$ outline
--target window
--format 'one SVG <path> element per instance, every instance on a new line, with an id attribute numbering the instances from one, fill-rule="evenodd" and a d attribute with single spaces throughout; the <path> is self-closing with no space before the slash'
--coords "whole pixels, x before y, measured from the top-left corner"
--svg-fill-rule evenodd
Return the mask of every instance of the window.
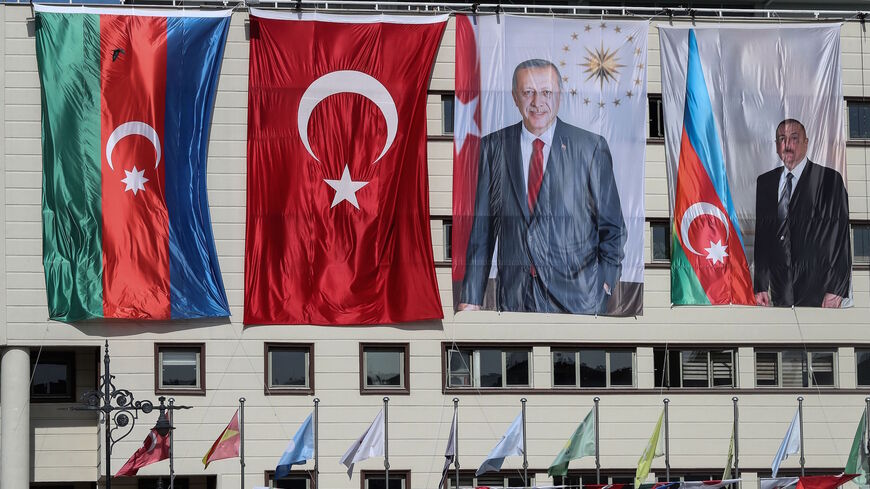
<path id="1" fill-rule="evenodd" d="M 383 345 L 361 344 L 361 393 L 377 393 L 406 394 L 410 393 L 409 384 L 409 348 L 408 344 L 389 344 Z"/>
<path id="2" fill-rule="evenodd" d="M 673 472 L 670 473 L 670 479 L 668 480 L 665 476 L 664 472 L 657 472 L 656 482 L 674 482 L 679 481 L 683 482 L 694 481 L 700 481 L 719 480 L 722 476 L 721 472 L 717 474 L 712 472 L 708 473 L 699 472 L 684 474 L 676 474 Z"/>
<path id="3" fill-rule="evenodd" d="M 442 134 L 447 135 L 453 134 L 454 130 L 454 101 L 455 99 L 454 94 L 441 94 L 442 120 Z"/>
<path id="4" fill-rule="evenodd" d="M 313 344 L 293 344 L 265 343 L 265 394 L 313 394 L 314 390 L 313 379 Z"/>
<path id="5" fill-rule="evenodd" d="M 800 349 L 772 351 L 756 351 L 756 387 L 835 387 L 837 367 L 836 360 L 836 351 L 808 351 Z"/>
<path id="6" fill-rule="evenodd" d="M 649 138 L 665 138 L 665 133 L 663 111 L 662 94 L 648 94 L 649 131 Z"/>
<path id="7" fill-rule="evenodd" d="M 870 386 L 870 350 L 864 349 L 856 349 L 855 353 L 856 357 L 857 371 L 857 386 Z"/>
<path id="8" fill-rule="evenodd" d="M 656 348 L 654 352 L 654 363 L 655 387 L 678 388 L 705 388 L 736 387 L 735 362 L 736 355 L 734 350 L 667 350 L 663 348 Z"/>
<path id="9" fill-rule="evenodd" d="M 155 393 L 178 394 L 205 395 L 205 344 L 155 344 Z"/>
<path id="10" fill-rule="evenodd" d="M 139 475 L 137 483 L 137 489 L 147 489 L 170 488 L 170 482 L 169 477 L 152 477 L 144 478 Z M 190 485 L 190 480 L 185 477 L 175 477 L 174 480 L 173 485 L 175 489 L 189 489 Z"/>
<path id="11" fill-rule="evenodd" d="M 452 259 L 452 221 L 448 220 L 441 221 L 443 225 L 444 247 L 444 260 L 448 261 Z"/>
<path id="12" fill-rule="evenodd" d="M 288 475 L 276 481 L 274 479 L 274 471 L 267 471 L 266 474 L 267 487 L 277 489 L 312 489 L 313 483 L 310 475 L 308 472 L 298 471 L 300 472 L 293 471 Z"/>
<path id="13" fill-rule="evenodd" d="M 361 473 L 362 489 L 385 489 L 385 471 L 373 471 L 363 470 Z M 410 471 L 394 470 L 391 469 L 389 476 L 389 489 L 410 489 Z"/>
<path id="14" fill-rule="evenodd" d="M 847 100 L 848 117 L 849 135 L 849 139 L 870 139 L 870 102 L 866 101 L 851 100 Z"/>
<path id="15" fill-rule="evenodd" d="M 485 348 L 462 348 L 457 350 L 451 349 L 447 350 L 448 373 L 447 378 L 447 388 L 498 388 L 531 387 L 530 365 L 531 353 L 531 348 L 505 348 L 487 347 Z"/>
<path id="16" fill-rule="evenodd" d="M 651 247 L 651 257 L 653 262 L 669 262 L 671 257 L 671 243 L 670 224 L 668 220 L 658 220 L 654 221 L 650 221 Z"/>
<path id="17" fill-rule="evenodd" d="M 553 387 L 560 387 L 601 388 L 614 387 L 634 387 L 635 355 L 634 350 L 573 349 L 551 348 L 551 353 L 553 365 Z"/>
<path id="18" fill-rule="evenodd" d="M 32 402 L 75 402 L 75 352 L 45 351 L 39 352 L 35 350 L 30 353 L 32 381 L 30 390 Z"/>
<path id="19" fill-rule="evenodd" d="M 870 263 L 870 224 L 852 224 L 853 236 L 853 245 L 854 263 Z"/>
<path id="20" fill-rule="evenodd" d="M 569 487 L 575 487 L 579 488 L 585 486 L 597 484 L 597 478 L 595 473 L 577 473 L 569 472 L 566 477 L 555 477 L 553 482 L 557 485 L 565 485 Z M 634 485 L 634 477 L 629 475 L 613 476 L 606 475 L 602 473 L 600 479 L 602 485 L 611 484 L 625 484 L 624 489 L 632 489 Z"/>

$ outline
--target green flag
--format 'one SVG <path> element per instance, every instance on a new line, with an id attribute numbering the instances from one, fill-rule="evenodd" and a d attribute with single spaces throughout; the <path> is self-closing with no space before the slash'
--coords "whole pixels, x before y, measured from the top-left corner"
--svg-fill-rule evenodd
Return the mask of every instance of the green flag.
<path id="1" fill-rule="evenodd" d="M 663 438 L 661 434 L 662 423 L 664 415 L 664 409 L 657 422 L 653 432 L 644 451 L 639 460 L 636 472 L 635 481 L 635 487 L 640 487 L 647 477 L 649 473 L 653 459 L 664 454 L 663 443 Z"/>
<path id="2" fill-rule="evenodd" d="M 732 428 L 732 433 L 730 439 L 729 447 L 727 456 L 726 465 L 722 476 L 722 480 L 726 480 L 731 479 L 732 472 L 732 467 L 734 456 L 734 447 L 735 439 L 733 426 Z"/>
<path id="3" fill-rule="evenodd" d="M 587 456 L 595 456 L 594 414 L 591 409 L 584 419 L 576 429 L 571 437 L 560 451 L 549 468 L 548 473 L 551 476 L 559 476 L 564 477 L 567 473 L 567 471 L 570 460 L 578 459 Z"/>
<path id="4" fill-rule="evenodd" d="M 847 474 L 858 474 L 860 475 L 851 481 L 863 489 L 870 488 L 870 458 L 868 458 L 868 452 L 865 421 L 866 422 L 866 409 L 861 415 L 847 462 L 844 471 Z"/>

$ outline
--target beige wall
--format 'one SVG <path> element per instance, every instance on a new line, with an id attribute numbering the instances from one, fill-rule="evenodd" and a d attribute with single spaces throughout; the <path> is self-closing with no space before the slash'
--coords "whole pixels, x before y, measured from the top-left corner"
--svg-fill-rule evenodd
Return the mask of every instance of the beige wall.
<path id="1" fill-rule="evenodd" d="M 204 472 L 200 459 L 229 420 L 240 396 L 246 397 L 247 487 L 262 483 L 263 471 L 271 469 L 312 404 L 312 396 L 263 396 L 263 341 L 315 342 L 316 394 L 321 400 L 321 484 L 327 488 L 359 488 L 358 471 L 350 482 L 337 460 L 382 407 L 381 395 L 359 395 L 359 342 L 410 342 L 411 395 L 392 397 L 390 413 L 391 464 L 394 469 L 411 469 L 413 488 L 432 488 L 438 482 L 454 394 L 442 395 L 441 342 L 481 341 L 542 342 L 534 350 L 534 387 L 543 391 L 550 387 L 549 342 L 594 342 L 642 345 L 637 354 L 638 393 L 601 395 L 602 468 L 633 469 L 660 411 L 662 394 L 653 388 L 652 345 L 710 343 L 741 346 L 738 364 L 740 388 L 751 389 L 754 382 L 752 344 L 803 343 L 840 346 L 839 390 L 804 391 L 808 467 L 843 467 L 866 392 L 855 391 L 854 342 L 869 346 L 870 277 L 866 268 L 854 272 L 855 307 L 845 311 L 670 307 L 668 270 L 647 269 L 644 316 L 636 318 L 617 318 L 499 313 L 453 314 L 449 267 L 437 269 L 445 320 L 401 326 L 356 328 L 296 326 L 242 327 L 247 76 L 248 43 L 245 38 L 245 13 L 234 14 L 219 84 L 210 146 L 208 180 L 214 234 L 233 316 L 229 322 L 125 323 L 84 323 L 73 325 L 47 321 L 41 254 L 41 182 L 39 89 L 33 39 L 27 30 L 28 7 L 2 6 L 0 103 L 3 107 L 0 211 L 4 232 L 0 247 L 5 259 L 0 262 L 0 345 L 100 346 L 108 336 L 116 385 L 133 390 L 137 398 L 154 399 L 154 342 L 206 342 L 208 394 L 204 397 L 176 396 L 177 402 L 195 407 L 176 416 L 176 467 L 178 474 L 218 474 L 218 488 L 238 487 L 238 462 L 233 460 L 215 462 Z M 731 426 L 731 392 L 671 393 L 671 465 L 674 469 L 701 468 L 719 471 L 724 463 Z M 39 481 L 96 480 L 100 434 L 94 425 L 69 427 L 50 407 L 34 406 L 34 478 Z M 760 394 L 741 390 L 741 467 L 758 469 L 768 466 L 796 407 L 796 393 Z M 592 395 L 532 393 L 528 397 L 530 468 L 544 470 L 592 403 Z M 461 461 L 464 468 L 476 468 L 520 410 L 519 394 L 461 395 Z M 451 215 L 452 142 L 429 142 L 430 203 L 432 215 Z M 861 72 L 859 23 L 845 23 L 843 30 L 844 94 L 863 95 L 870 82 L 870 54 L 864 56 L 866 85 Z M 668 217 L 663 145 L 647 147 L 645 204 L 648 217 Z M 853 219 L 869 219 L 867 148 L 847 148 L 850 204 Z M 453 31 L 451 22 L 437 57 L 431 90 L 452 90 Z M 157 415 L 142 416 L 133 434 L 115 447 L 114 470 L 138 447 Z M 661 92 L 657 31 L 651 28 L 649 46 L 649 92 Z M 439 98 L 430 94 L 428 107 L 429 135 L 437 134 L 441 126 Z M 444 256 L 440 221 L 432 226 L 436 261 Z M 167 472 L 166 462 L 141 470 L 148 476 Z M 381 469 L 381 459 L 358 464 L 356 469 Z M 592 468 L 592 459 L 572 463 L 572 467 Z M 520 458 L 507 460 L 505 468 L 520 468 Z M 797 456 L 782 465 L 797 468 Z M 72 456 L 62 451 L 71 445 L 78 448 Z"/>

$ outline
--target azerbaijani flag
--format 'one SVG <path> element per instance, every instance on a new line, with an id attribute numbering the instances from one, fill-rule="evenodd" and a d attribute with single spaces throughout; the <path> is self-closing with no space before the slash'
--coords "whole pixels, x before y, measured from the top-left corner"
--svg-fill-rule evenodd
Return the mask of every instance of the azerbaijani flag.
<path id="1" fill-rule="evenodd" d="M 212 234 L 206 187 L 207 145 L 218 75 L 232 11 L 179 11 L 140 9 L 63 7 L 36 5 L 36 45 L 42 96 L 43 204 L 43 257 L 50 318 L 67 322 L 91 318 L 168 319 L 229 316 L 229 311 Z"/>
<path id="2" fill-rule="evenodd" d="M 744 250 L 743 239 L 731 197 L 721 145 L 703 71 L 694 28 L 688 35 L 689 44 L 684 116 L 676 183 L 673 226 L 673 255 L 671 263 L 671 296 L 673 304 L 754 304 L 751 278 Z"/>

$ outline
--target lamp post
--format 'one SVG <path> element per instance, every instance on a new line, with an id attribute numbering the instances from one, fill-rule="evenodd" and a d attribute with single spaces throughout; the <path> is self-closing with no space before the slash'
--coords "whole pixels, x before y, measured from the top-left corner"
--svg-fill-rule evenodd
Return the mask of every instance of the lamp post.
<path id="1" fill-rule="evenodd" d="M 114 377 L 110 373 L 110 357 L 108 351 L 108 340 L 104 345 L 103 370 L 99 387 L 95 390 L 85 392 L 82 396 L 83 406 L 69 408 L 73 410 L 90 411 L 98 411 L 103 415 L 104 428 L 106 489 L 111 489 L 112 474 L 111 469 L 111 456 L 114 445 L 126 437 L 132 432 L 140 413 L 145 414 L 151 413 L 155 407 L 151 400 L 135 400 L 134 396 L 130 390 L 116 388 L 112 381 Z M 160 397 L 159 415 L 155 428 L 160 436 L 166 436 L 173 428 L 166 411 L 180 409 L 189 409 L 190 406 L 165 405 L 165 397 Z"/>

